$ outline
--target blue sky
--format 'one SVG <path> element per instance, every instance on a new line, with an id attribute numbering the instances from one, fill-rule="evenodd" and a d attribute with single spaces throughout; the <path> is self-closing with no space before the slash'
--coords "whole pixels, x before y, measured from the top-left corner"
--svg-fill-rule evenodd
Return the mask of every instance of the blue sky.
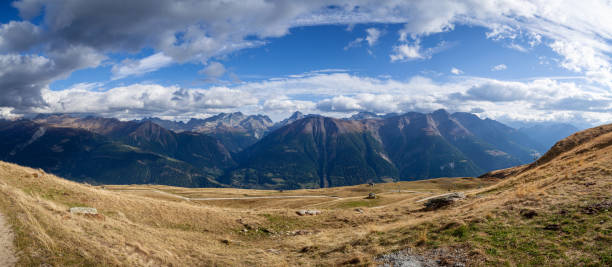
<path id="1" fill-rule="evenodd" d="M 509 47 L 508 41 L 497 41 L 486 38 L 487 29 L 483 27 L 460 25 L 452 31 L 435 34 L 422 39 L 422 46 L 429 47 L 444 46 L 443 50 L 433 55 L 428 59 L 403 62 L 392 62 L 389 57 L 399 37 L 398 32 L 403 26 L 399 24 L 364 24 L 351 27 L 344 25 L 334 25 L 299 27 L 292 28 L 289 34 L 278 38 L 265 39 L 265 44 L 212 59 L 223 64 L 228 71 L 220 78 L 227 82 L 232 82 L 231 72 L 241 81 L 250 82 L 322 70 L 342 70 L 350 73 L 372 77 L 389 76 L 395 79 L 404 80 L 416 75 L 421 75 L 443 80 L 456 76 L 449 72 L 453 68 L 457 68 L 467 75 L 500 79 L 518 80 L 536 77 L 559 76 L 578 76 L 554 64 L 539 64 L 540 57 L 545 57 L 550 60 L 559 60 L 559 56 L 548 49 L 537 47 L 524 52 Z M 62 90 L 78 83 L 97 81 L 110 87 L 133 83 L 153 82 L 165 85 L 178 85 L 186 87 L 207 87 L 220 83 L 212 81 L 202 81 L 205 77 L 198 73 L 203 67 L 198 63 L 189 62 L 168 66 L 152 72 L 112 81 L 111 64 L 73 72 L 70 77 L 53 82 L 50 87 L 54 90 Z M 357 46 L 347 47 L 351 41 L 367 36 L 366 30 L 372 28 L 379 29 L 384 34 L 372 47 L 364 42 Z M 135 54 L 121 55 L 113 55 L 110 60 L 119 62 L 125 55 L 139 60 L 155 53 L 152 49 L 144 49 Z M 492 68 L 501 64 L 508 67 L 502 71 L 493 71 Z"/>
<path id="2" fill-rule="evenodd" d="M 524 0 L 490 2 L 458 1 L 409 1 L 405 3 L 389 1 L 363 1 L 355 2 L 315 1 L 311 3 L 248 1 L 228 1 L 224 7 L 210 2 L 195 3 L 179 1 L 131 1 L 128 6 L 119 1 L 99 1 L 88 4 L 78 1 L 23 0 L 3 3 L 0 9 L 0 102 L 0 116 L 12 118 L 39 113 L 95 114 L 130 119 L 152 116 L 181 120 L 193 117 L 207 117 L 219 112 L 241 111 L 250 114 L 266 114 L 278 121 L 296 110 L 344 118 L 362 110 L 381 113 L 414 111 L 427 112 L 440 108 L 469 112 L 507 122 L 566 122 L 587 126 L 609 122 L 612 118 L 612 62 L 612 22 L 606 15 L 612 8 L 606 1 L 587 1 L 578 6 L 571 1 L 561 1 L 555 6 Z"/>

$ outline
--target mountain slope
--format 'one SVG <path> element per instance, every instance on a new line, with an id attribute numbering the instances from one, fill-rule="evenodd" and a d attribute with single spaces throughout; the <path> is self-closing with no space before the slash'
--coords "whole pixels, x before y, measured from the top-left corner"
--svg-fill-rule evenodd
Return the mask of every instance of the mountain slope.
<path id="1" fill-rule="evenodd" d="M 321 187 L 356 184 L 371 181 L 380 181 L 384 178 L 417 179 L 440 177 L 477 176 L 487 171 L 519 165 L 530 161 L 537 144 L 519 132 L 500 123 L 490 120 L 482 120 L 473 115 L 455 113 L 451 115 L 443 109 L 429 114 L 412 112 L 393 116 L 369 116 L 365 119 L 340 120 L 319 116 L 308 116 L 287 125 L 272 132 L 248 149 L 236 155 L 240 166 L 225 175 L 224 183 L 245 187 L 275 187 L 284 188 L 307 187 Z"/>
<path id="2" fill-rule="evenodd" d="M 543 147 L 547 149 L 551 147 L 559 140 L 561 140 L 580 130 L 573 125 L 561 123 L 555 123 L 551 124 L 541 124 L 519 128 L 519 132 L 520 132 L 528 136 L 534 140 L 540 143 Z"/>
<path id="3" fill-rule="evenodd" d="M 114 141 L 131 146 L 137 147 L 142 150 L 160 154 L 186 162 L 199 168 L 207 168 L 219 173 L 226 168 L 234 166 L 234 162 L 229 152 L 221 143 L 214 138 L 207 135 L 189 132 L 184 132 L 176 133 L 166 129 L 150 121 L 136 122 L 132 121 L 124 122 L 111 118 L 88 117 L 84 118 L 76 118 L 68 116 L 50 116 L 42 118 L 35 119 L 36 122 L 56 127 L 81 129 L 102 135 Z"/>
<path id="4" fill-rule="evenodd" d="M 230 151 L 234 153 L 240 151 L 256 142 L 264 136 L 271 128 L 274 124 L 268 116 L 262 115 L 245 115 L 239 111 L 234 113 L 223 113 L 204 119 L 197 119 L 193 118 L 186 123 L 164 120 L 157 118 L 146 118 L 141 121 L 150 121 L 176 132 L 182 132 L 186 131 L 202 133 L 215 137 Z"/>
<path id="5" fill-rule="evenodd" d="M 385 120 L 378 130 L 379 133 L 390 158 L 399 169 L 400 178 L 419 178 L 453 176 L 470 176 L 483 170 L 477 166 L 463 153 L 458 148 L 453 146 L 442 134 L 438 128 L 438 124 L 431 115 L 416 113 L 406 113 L 406 114 L 389 118 Z M 461 134 L 468 134 L 464 132 Z"/>
<path id="6" fill-rule="evenodd" d="M 364 124 L 317 116 L 312 116 L 293 123 L 269 134 L 253 146 L 241 153 L 241 163 L 238 169 L 229 174 L 227 182 L 235 186 L 248 187 L 294 188 L 311 187 L 324 187 L 363 183 L 371 181 L 380 181 L 384 177 L 392 177 L 397 176 L 397 172 L 393 165 L 387 158 L 382 148 L 382 144 L 367 132 L 363 132 Z"/>
<path id="7" fill-rule="evenodd" d="M 57 127 L 25 120 L 14 122 L 0 121 L 0 159 L 7 161 L 42 169 L 74 180 L 95 183 L 124 184 L 144 184 L 149 183 L 188 186 L 209 186 L 214 185 L 209 181 L 214 178 L 214 171 L 194 167 L 188 163 L 112 140 L 102 135 L 81 129 Z"/>

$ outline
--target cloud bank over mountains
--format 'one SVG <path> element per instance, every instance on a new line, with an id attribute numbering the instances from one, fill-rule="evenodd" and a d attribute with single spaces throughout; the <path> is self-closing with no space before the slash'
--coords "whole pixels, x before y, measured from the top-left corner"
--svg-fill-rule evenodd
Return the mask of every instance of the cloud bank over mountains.
<path id="1" fill-rule="evenodd" d="M 284 114 L 296 109 L 340 115 L 358 111 L 388 112 L 425 111 L 440 108 L 461 111 L 484 110 L 483 116 L 521 120 L 582 120 L 599 123 L 611 120 L 612 101 L 612 4 L 608 1 L 529 1 L 525 0 L 465 1 L 310 1 L 169 1 L 135 0 L 131 1 L 21 0 L 13 3 L 22 19 L 0 24 L 0 115 L 7 117 L 40 112 L 96 113 L 124 118 L 155 116 L 179 118 L 188 116 L 201 117 L 221 111 L 236 110 Z M 225 73 L 225 67 L 215 59 L 246 48 L 256 47 L 272 42 L 271 38 L 288 35 L 292 27 L 340 24 L 351 25 L 364 23 L 402 24 L 393 53 L 387 56 L 392 61 L 429 60 L 444 44 L 426 48 L 421 41 L 423 37 L 442 32 L 453 31 L 456 25 L 472 25 L 488 28 L 487 38 L 502 41 L 526 50 L 542 46 L 557 54 L 561 59 L 559 65 L 581 78 L 570 80 L 550 78 L 509 81 L 467 76 L 462 72 L 451 81 L 439 82 L 419 76 L 398 80 L 368 77 L 347 73 L 317 73 L 205 88 L 183 88 L 146 83 L 133 84 L 102 90 L 96 84 L 78 84 L 64 90 L 52 91 L 48 86 L 54 81 L 68 77 L 73 71 L 110 64 L 113 81 L 154 71 L 175 64 L 201 64 L 202 74 L 213 80 Z M 373 47 L 385 32 L 372 26 L 360 42 Z M 153 51 L 152 55 L 140 58 L 135 55 L 146 49 Z M 128 55 L 118 61 L 116 54 Z"/>

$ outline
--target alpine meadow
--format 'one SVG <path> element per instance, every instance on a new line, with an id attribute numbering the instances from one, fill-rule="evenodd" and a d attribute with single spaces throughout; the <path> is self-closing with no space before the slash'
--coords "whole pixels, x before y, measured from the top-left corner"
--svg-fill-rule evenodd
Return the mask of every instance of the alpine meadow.
<path id="1" fill-rule="evenodd" d="M 467 0 L 313 0 L 129 0 L 11 0 L 0 2 L 0 266 L 337 266 L 426 267 L 501 266 L 612 266 L 612 5 L 611 1 Z"/>

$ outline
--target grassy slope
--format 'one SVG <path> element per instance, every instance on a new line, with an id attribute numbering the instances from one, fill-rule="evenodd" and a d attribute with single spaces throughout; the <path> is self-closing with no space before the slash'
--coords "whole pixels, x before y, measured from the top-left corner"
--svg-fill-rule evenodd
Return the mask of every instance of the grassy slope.
<path id="1" fill-rule="evenodd" d="M 107 265 L 290 265 L 371 264 L 375 256 L 395 250 L 411 248 L 413 253 L 428 255 L 441 248 L 452 252 L 436 257 L 450 263 L 457 257 L 471 265 L 494 266 L 518 265 L 569 266 L 583 265 L 604 266 L 612 264 L 612 221 L 609 208 L 601 208 L 611 201 L 612 183 L 612 125 L 571 136 L 535 165 L 499 172 L 506 178 L 497 183 L 487 179 L 441 179 L 402 183 L 402 193 L 392 192 L 397 187 L 395 183 L 377 185 L 374 189 L 381 198 L 371 201 L 362 199 L 370 190 L 367 185 L 313 190 L 279 191 L 223 189 L 193 189 L 157 186 L 119 186 L 102 189 L 63 180 L 35 170 L 0 162 L 0 210 L 15 228 L 17 248 L 21 251 L 20 265 L 36 265 L 43 262 L 59 265 L 101 263 Z M 456 190 L 465 192 L 469 197 L 450 208 L 428 212 L 419 211 L 422 204 L 415 201 L 425 197 Z M 158 191 L 190 197 L 266 196 L 273 195 L 336 195 L 341 199 L 276 199 L 221 201 L 186 201 Z M 86 217 L 70 215 L 65 211 L 76 204 L 99 208 L 104 217 Z M 299 208 L 317 208 L 324 212 L 318 216 L 299 217 L 293 212 Z M 522 209 L 535 210 L 539 215 L 529 219 L 519 215 Z M 548 225 L 559 225 L 559 230 L 544 230 Z M 357 207 L 363 208 L 363 213 L 354 212 Z M 291 233 L 302 229 L 302 234 Z"/>

